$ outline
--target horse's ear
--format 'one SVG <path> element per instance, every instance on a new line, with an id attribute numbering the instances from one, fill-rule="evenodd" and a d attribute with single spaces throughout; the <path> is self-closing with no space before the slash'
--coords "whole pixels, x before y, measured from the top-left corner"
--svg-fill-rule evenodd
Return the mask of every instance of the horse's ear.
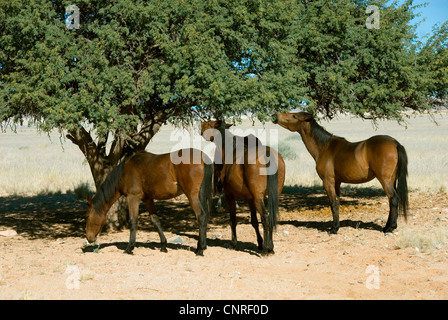
<path id="1" fill-rule="evenodd" d="M 229 124 L 222 120 L 218 120 L 214 123 L 216 123 L 215 128 L 218 129 L 227 129 L 231 126 L 233 125 L 231 124 Z"/>
<path id="2" fill-rule="evenodd" d="M 86 198 L 89 207 L 91 207 L 93 205 L 93 201 L 91 197 L 89 196 L 91 195 L 87 195 L 87 200 Z"/>
<path id="3" fill-rule="evenodd" d="M 305 121 L 308 122 L 312 120 L 313 119 L 313 115 L 309 113 L 305 112 L 301 112 L 299 113 L 298 114 L 299 118 L 301 121 Z"/>

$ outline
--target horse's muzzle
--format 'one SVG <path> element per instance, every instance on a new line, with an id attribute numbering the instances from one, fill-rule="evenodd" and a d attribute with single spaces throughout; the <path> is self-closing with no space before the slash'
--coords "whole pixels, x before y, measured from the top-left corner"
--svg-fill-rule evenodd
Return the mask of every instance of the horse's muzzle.
<path id="1" fill-rule="evenodd" d="M 96 236 L 92 235 L 86 235 L 87 243 L 88 245 L 93 244 L 96 240 Z"/>

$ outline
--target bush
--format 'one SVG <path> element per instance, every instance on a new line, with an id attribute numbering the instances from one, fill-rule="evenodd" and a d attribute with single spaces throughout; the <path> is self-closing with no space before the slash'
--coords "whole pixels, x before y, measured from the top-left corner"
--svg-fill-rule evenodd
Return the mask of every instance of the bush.
<path id="1" fill-rule="evenodd" d="M 413 247 L 424 253 L 430 253 L 436 249 L 440 249 L 446 246 L 448 239 L 448 230 L 445 228 L 437 227 L 432 230 L 425 232 L 416 232 L 415 230 L 407 229 L 401 230 L 399 233 L 399 237 L 397 241 L 397 246 L 401 248 Z"/>
<path id="2" fill-rule="evenodd" d="M 83 183 L 74 188 L 73 192 L 75 195 L 76 199 L 80 200 L 84 200 L 90 195 L 93 193 L 90 189 L 90 187 L 88 183 L 85 182 Z"/>
<path id="3" fill-rule="evenodd" d="M 279 142 L 278 147 L 278 151 L 283 158 L 283 159 L 288 160 L 295 160 L 299 157 L 298 156 L 296 152 L 289 144 L 282 141 L 283 142 Z"/>

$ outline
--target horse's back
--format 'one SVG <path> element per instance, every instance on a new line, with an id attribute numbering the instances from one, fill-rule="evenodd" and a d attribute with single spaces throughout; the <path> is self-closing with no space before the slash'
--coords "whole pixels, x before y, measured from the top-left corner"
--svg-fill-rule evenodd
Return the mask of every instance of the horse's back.
<path id="1" fill-rule="evenodd" d="M 212 161 L 208 158 L 208 156 L 199 149 L 188 148 L 186 149 L 182 149 L 178 151 L 173 152 L 171 156 L 175 155 L 182 156 L 183 161 L 179 163 L 174 163 L 173 168 L 176 173 L 177 182 L 184 193 L 188 193 L 187 196 L 191 194 L 198 194 L 201 187 L 205 172 L 205 164 L 212 165 Z"/>
<path id="2" fill-rule="evenodd" d="M 167 154 L 155 154 L 147 152 L 142 152 L 135 155 L 126 162 L 124 168 L 124 172 L 125 176 L 141 179 L 147 180 L 148 177 L 154 176 L 154 180 L 158 174 L 168 174 L 170 166 L 167 160 Z"/>
<path id="3" fill-rule="evenodd" d="M 147 152 L 142 152 L 135 155 L 125 163 L 122 179 L 122 188 L 123 194 L 128 195 L 132 194 L 141 198 L 142 199 L 147 198 L 163 200 L 164 199 L 169 199 L 173 193 L 177 193 L 178 186 L 172 182 L 175 178 L 175 174 L 169 162 L 169 154 L 155 154 Z"/>
<path id="4" fill-rule="evenodd" d="M 397 148 L 397 141 L 392 137 L 385 135 L 377 135 L 365 140 L 357 142 L 348 142 L 347 140 L 339 138 L 332 141 L 330 146 L 318 166 L 318 172 L 321 172 L 320 177 L 324 177 L 329 173 L 324 168 L 334 168 L 329 171 L 334 172 L 335 180 L 340 182 L 353 183 L 362 183 L 367 182 L 380 175 L 388 174 L 393 175 L 398 159 Z M 330 161 L 334 164 L 329 166 L 325 163 Z"/>
<path id="5" fill-rule="evenodd" d="M 393 138 L 389 136 L 385 135 L 378 135 L 370 138 L 366 140 L 367 151 L 369 159 L 369 161 L 380 161 L 386 158 L 393 158 L 396 160 L 398 159 L 397 150 L 397 146 L 398 142 Z"/>
<path id="6" fill-rule="evenodd" d="M 374 136 L 366 140 L 367 148 L 367 153 L 370 166 L 377 176 L 382 173 L 386 175 L 392 175 L 396 168 L 398 161 L 398 153 L 397 149 L 398 143 L 395 139 L 389 136 L 385 135 L 377 135 L 379 136 Z"/>
<path id="7" fill-rule="evenodd" d="M 393 137 L 386 135 L 375 135 L 377 136 L 373 136 L 366 140 L 367 143 L 372 147 L 391 147 L 396 148 L 397 142 Z"/>
<path id="8" fill-rule="evenodd" d="M 268 169 L 272 164 L 266 163 L 266 161 L 276 161 L 278 177 L 278 188 L 280 193 L 283 188 L 285 177 L 285 164 L 283 159 L 277 151 L 269 147 L 263 148 L 259 148 L 255 145 L 246 145 L 244 154 L 236 155 L 234 159 L 234 163 L 224 165 L 222 176 L 224 187 L 229 192 L 233 193 L 235 196 L 247 199 L 251 199 L 256 195 L 260 196 L 265 194 L 267 189 L 267 178 L 266 171 L 271 174 Z M 270 152 L 268 157 L 266 151 Z M 265 159 L 260 161 L 263 156 Z"/>
<path id="9" fill-rule="evenodd" d="M 142 152 L 132 157 L 125 165 L 124 180 L 125 178 L 125 192 L 130 193 L 141 194 L 142 198 L 148 198 L 160 200 L 170 199 L 183 193 L 188 186 L 199 189 L 197 186 L 202 180 L 204 174 L 202 154 L 201 150 L 191 149 L 183 149 L 174 152 L 162 154 L 155 154 L 148 152 Z"/>

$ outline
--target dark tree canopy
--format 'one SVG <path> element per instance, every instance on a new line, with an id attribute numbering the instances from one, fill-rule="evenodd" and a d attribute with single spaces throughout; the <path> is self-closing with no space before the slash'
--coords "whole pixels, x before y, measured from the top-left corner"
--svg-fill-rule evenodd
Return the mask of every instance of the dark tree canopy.
<path id="1" fill-rule="evenodd" d="M 297 88 L 300 74 L 290 67 L 289 62 L 294 56 L 294 33 L 289 30 L 296 22 L 298 8 L 293 1 L 270 2 L 258 1 L 130 1 L 76 1 L 80 14 L 80 29 L 68 30 L 64 23 L 65 9 L 72 1 L 33 0 L 27 1 L 2 2 L 0 6 L 1 62 L 0 115 L 2 120 L 12 122 L 31 117 L 42 131 L 60 129 L 68 132 L 67 137 L 78 145 L 87 158 L 97 184 L 104 179 L 103 167 L 112 167 L 122 158 L 144 149 L 159 127 L 167 120 L 183 124 L 189 123 L 197 116 L 197 112 L 218 116 L 238 115 L 249 112 L 266 114 L 280 105 L 289 105 L 300 99 L 301 90 Z"/>
<path id="2" fill-rule="evenodd" d="M 315 1 L 305 1 L 304 15 L 301 16 L 302 34 L 298 42 L 298 59 L 306 74 L 307 102 L 311 110 L 321 112 L 330 117 L 338 112 L 347 112 L 360 117 L 372 119 L 401 119 L 403 111 L 407 109 L 422 111 L 431 107 L 427 89 L 421 84 L 427 76 L 427 66 L 420 63 L 414 25 L 409 24 L 415 15 L 411 0 L 400 5 L 385 0 L 371 1 L 355 1 L 339 0 L 333 1 L 317 0 Z M 367 4 L 378 6 L 378 28 L 370 27 L 374 13 L 366 11 Z"/>
<path id="3" fill-rule="evenodd" d="M 424 83 L 426 86 L 430 96 L 434 98 L 434 103 L 446 106 L 446 101 L 448 97 L 448 21 L 439 26 L 435 27 L 432 35 L 423 46 L 419 55 L 419 65 L 423 67 L 421 72 L 426 75 L 424 79 Z"/>
<path id="4" fill-rule="evenodd" d="M 239 117 L 246 113 L 267 122 L 277 112 L 299 107 L 330 117 L 339 112 L 347 112 L 356 116 L 373 119 L 402 119 L 404 110 L 425 111 L 447 97 L 447 24 L 440 26 L 425 44 L 416 43 L 415 26 L 410 24 L 417 11 L 410 0 L 405 2 L 346 0 L 183 0 L 141 1 L 127 0 L 75 1 L 80 13 L 79 29 L 68 30 L 65 23 L 66 7 L 73 4 L 71 0 L 18 0 L 0 2 L 0 121 L 3 126 L 31 118 L 41 131 L 59 130 L 81 149 L 89 164 L 96 184 L 101 183 L 108 172 L 122 159 L 144 149 L 166 120 L 183 126 L 201 117 L 213 118 Z M 378 17 L 366 9 L 368 5 L 376 5 Z"/>
<path id="5" fill-rule="evenodd" d="M 298 107 L 330 117 L 340 112 L 371 119 L 402 119 L 405 110 L 423 112 L 447 98 L 447 23 L 440 26 L 425 44 L 416 43 L 415 28 L 411 23 L 416 9 L 409 0 L 403 3 L 381 0 L 367 1 L 355 0 L 185 0 L 142 1 L 126 0 L 76 0 L 79 11 L 79 27 L 69 30 L 65 23 L 67 6 L 74 4 L 72 0 L 17 0 L 0 2 L 0 124 L 2 128 L 31 119 L 42 132 L 58 130 L 80 148 L 89 164 L 96 186 L 100 185 L 108 173 L 123 159 L 145 149 L 151 139 L 167 120 L 182 126 L 200 118 L 237 118 L 246 113 L 267 122 L 274 114 Z M 376 5 L 378 17 L 366 10 L 368 5 Z"/>

